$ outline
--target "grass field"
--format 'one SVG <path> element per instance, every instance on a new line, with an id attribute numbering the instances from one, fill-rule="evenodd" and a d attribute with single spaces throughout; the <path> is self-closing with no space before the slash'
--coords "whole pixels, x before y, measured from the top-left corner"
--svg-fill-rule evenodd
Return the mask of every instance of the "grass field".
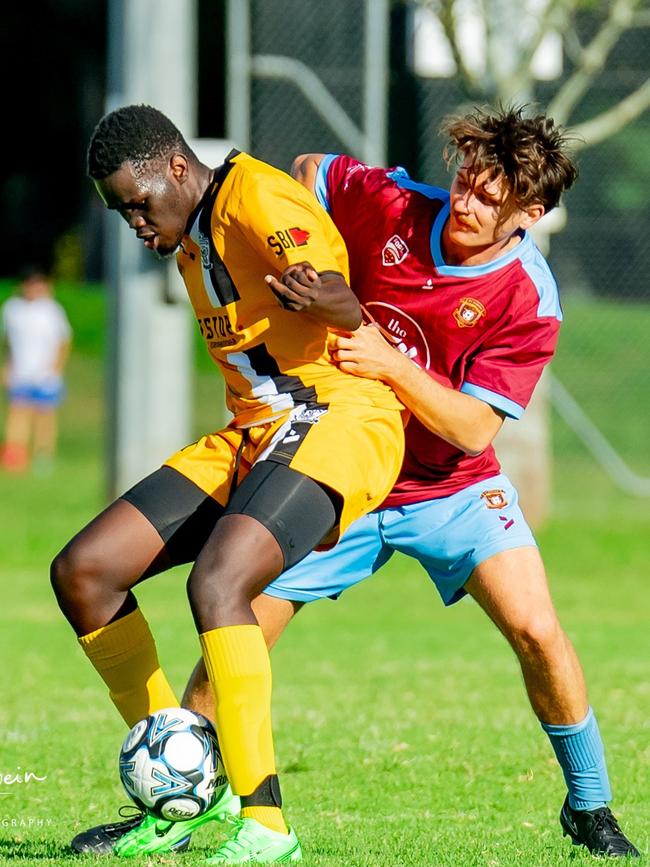
<path id="1" fill-rule="evenodd" d="M 562 838 L 557 819 L 565 788 L 550 748 L 526 702 L 516 661 L 502 638 L 469 600 L 445 611 L 416 565 L 397 556 L 383 572 L 337 601 L 311 606 L 297 618 L 273 653 L 276 746 L 288 817 L 299 830 L 307 864 L 339 867 L 407 865 L 577 865 L 593 862 Z M 0 864 L 74 864 L 65 847 L 80 829 L 114 818 L 126 799 L 116 774 L 117 752 L 126 730 L 58 610 L 49 587 L 48 563 L 66 540 L 104 505 L 101 323 L 104 310 L 102 294 L 71 289 L 60 292 L 75 327 L 75 350 L 69 370 L 69 395 L 62 412 L 61 458 L 51 476 L 0 476 L 0 575 L 3 591 L 0 613 L 0 656 L 3 674 L 0 720 Z M 582 659 L 605 740 L 614 792 L 613 808 L 639 848 L 649 853 L 650 759 L 650 503 L 623 496 L 593 464 L 570 432 L 556 425 L 555 515 L 538 534 L 560 615 Z M 179 568 L 140 588 L 137 595 L 158 639 L 161 660 L 179 693 L 199 650 L 184 594 L 185 571 Z M 638 394 L 619 388 L 612 405 L 620 420 L 618 431 L 642 467 L 648 455 L 648 429 L 639 426 Z M 191 852 L 181 857 L 151 859 L 151 863 L 199 864 L 215 845 L 217 828 L 197 832 Z M 620 346 L 627 367 L 638 363 L 638 375 L 647 378 L 649 350 L 640 324 L 638 340 Z M 568 376 L 583 376 L 570 347 L 582 345 L 578 327 L 557 360 Z M 196 385 L 199 398 L 217 392 L 214 376 L 200 358 Z M 606 346 L 611 371 L 616 369 L 615 347 Z M 606 319 L 615 313 L 598 308 L 593 315 Z M 42 779 L 13 782 L 27 772 Z M 210 422 L 196 415 L 197 432 Z"/>

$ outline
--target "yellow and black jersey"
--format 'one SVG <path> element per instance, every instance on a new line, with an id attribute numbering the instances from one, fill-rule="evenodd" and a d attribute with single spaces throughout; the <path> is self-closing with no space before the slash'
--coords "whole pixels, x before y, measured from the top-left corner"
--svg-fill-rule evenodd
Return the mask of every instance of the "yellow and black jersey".
<path id="1" fill-rule="evenodd" d="M 285 310 L 263 278 L 268 274 L 278 275 L 289 265 L 307 260 L 318 272 L 337 271 L 350 281 L 345 243 L 328 214 L 309 191 L 287 174 L 244 153 L 233 151 L 216 173 L 213 181 L 191 218 L 176 259 L 209 352 L 221 368 L 226 382 L 227 403 L 237 426 L 246 426 L 272 420 L 301 403 L 352 403 L 399 409 L 401 405 L 390 388 L 381 382 L 361 378 L 342 372 L 331 362 L 329 351 L 330 334 L 326 326 L 307 315 Z"/>

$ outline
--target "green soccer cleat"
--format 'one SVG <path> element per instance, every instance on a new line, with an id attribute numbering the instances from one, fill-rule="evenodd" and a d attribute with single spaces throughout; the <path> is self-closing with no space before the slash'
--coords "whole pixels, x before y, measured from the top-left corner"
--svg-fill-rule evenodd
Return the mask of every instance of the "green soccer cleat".
<path id="1" fill-rule="evenodd" d="M 299 841 L 292 828 L 287 835 L 271 830 L 253 819 L 247 818 L 242 819 L 230 816 L 227 820 L 234 825 L 231 837 L 220 846 L 216 853 L 204 863 L 211 864 L 228 864 L 253 863 L 261 864 L 297 862 L 302 860 L 302 853 Z"/>
<path id="2" fill-rule="evenodd" d="M 132 857 L 154 853 L 177 852 L 185 851 L 189 845 L 192 831 L 210 821 L 224 822 L 228 816 L 233 816 L 239 813 L 240 805 L 239 798 L 233 794 L 229 785 L 210 810 L 197 818 L 176 822 L 171 822 L 159 819 L 149 813 L 138 812 L 133 816 L 121 822 L 103 825 L 90 829 L 76 836 L 71 843 L 72 850 L 79 854 L 88 854 L 97 856 L 117 854 L 121 857 Z"/>
<path id="3" fill-rule="evenodd" d="M 127 858 L 156 853 L 162 853 L 170 851 L 184 851 L 189 844 L 191 832 L 210 821 L 224 822 L 227 818 L 239 814 L 240 802 L 228 785 L 222 795 L 209 810 L 196 818 L 174 822 L 165 821 L 146 814 L 141 824 L 124 834 L 113 846 L 113 854 Z"/>

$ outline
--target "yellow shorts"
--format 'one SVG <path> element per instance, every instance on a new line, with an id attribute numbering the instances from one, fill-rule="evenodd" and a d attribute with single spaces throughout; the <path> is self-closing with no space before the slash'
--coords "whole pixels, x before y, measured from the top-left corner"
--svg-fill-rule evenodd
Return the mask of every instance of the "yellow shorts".
<path id="1" fill-rule="evenodd" d="M 222 505 L 226 505 L 232 490 L 257 461 L 270 460 L 283 464 L 327 486 L 341 495 L 342 505 L 339 527 L 326 541 L 330 545 L 356 519 L 378 507 L 393 487 L 401 467 L 404 451 L 403 417 L 399 410 L 363 405 L 340 405 L 307 404 L 298 406 L 282 417 L 266 424 L 247 428 L 229 427 L 205 436 L 171 456 L 165 463 L 186 477 Z"/>

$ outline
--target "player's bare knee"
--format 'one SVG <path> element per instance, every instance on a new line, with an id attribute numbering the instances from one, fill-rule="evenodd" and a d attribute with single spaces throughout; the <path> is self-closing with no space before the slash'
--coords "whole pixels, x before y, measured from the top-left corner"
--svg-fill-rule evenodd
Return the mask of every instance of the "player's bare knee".
<path id="1" fill-rule="evenodd" d="M 563 630 L 554 611 L 533 613 L 515 627 L 511 635 L 511 641 L 518 655 L 530 658 L 548 658 L 555 657 L 563 648 L 565 643 Z"/>
<path id="2" fill-rule="evenodd" d="M 57 554 L 51 563 L 50 568 L 50 579 L 53 590 L 60 605 L 71 595 L 75 577 L 74 558 L 69 548 L 65 548 Z"/>
<path id="3" fill-rule="evenodd" d="M 227 620 L 233 615 L 250 606 L 251 599 L 254 594 L 246 589 L 246 582 L 239 581 L 236 575 L 227 578 L 203 571 L 196 563 L 189 576 L 186 587 L 191 609 L 196 623 L 200 626 L 212 621 L 215 616 Z"/>
<path id="4" fill-rule="evenodd" d="M 105 577 L 105 572 L 97 558 L 80 545 L 70 544 L 57 554 L 51 564 L 50 571 L 51 584 L 60 607 L 66 614 L 70 611 L 91 604 L 92 600 L 96 598 L 97 589 Z"/>

